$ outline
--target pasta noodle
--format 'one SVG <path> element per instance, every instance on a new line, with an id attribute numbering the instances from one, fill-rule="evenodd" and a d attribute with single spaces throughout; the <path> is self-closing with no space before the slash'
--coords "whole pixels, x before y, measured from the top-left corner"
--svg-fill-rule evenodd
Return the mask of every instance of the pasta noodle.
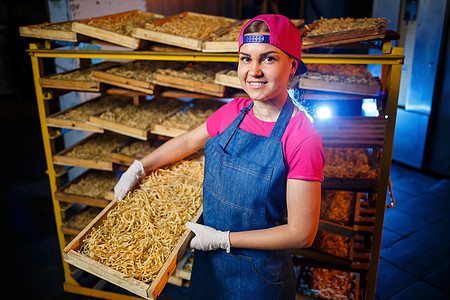
<path id="1" fill-rule="evenodd" d="M 94 228 L 86 238 L 80 252 L 89 257 L 130 277 L 146 282 L 152 282 L 185 230 L 185 223 L 190 220 L 202 203 L 203 159 L 198 157 L 183 160 L 166 167 L 158 169 L 145 177 L 140 187 L 128 193 L 125 199 L 117 202 L 116 206 L 108 213 L 107 217 L 97 229 Z"/>

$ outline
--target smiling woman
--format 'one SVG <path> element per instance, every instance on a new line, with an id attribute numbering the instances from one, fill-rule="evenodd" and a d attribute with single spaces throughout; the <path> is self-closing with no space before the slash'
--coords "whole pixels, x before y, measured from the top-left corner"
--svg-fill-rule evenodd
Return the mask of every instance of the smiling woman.
<path id="1" fill-rule="evenodd" d="M 306 114 L 294 104 L 288 93 L 288 82 L 293 75 L 304 73 L 306 69 L 301 59 L 301 38 L 298 30 L 287 17 L 279 15 L 261 15 L 249 21 L 240 32 L 238 77 L 250 98 L 237 98 L 224 105 L 208 118 L 206 122 L 195 129 L 168 141 L 140 161 L 136 161 L 124 174 L 115 188 L 118 195 L 126 193 L 146 172 L 184 157 L 204 147 L 205 151 L 205 163 L 203 187 L 203 225 L 189 223 L 185 225 L 196 234 L 189 245 L 196 251 L 188 295 L 192 299 L 295 299 L 295 276 L 289 249 L 308 247 L 313 243 L 318 227 L 320 208 L 322 172 L 325 160 L 322 148 L 322 141 Z"/>

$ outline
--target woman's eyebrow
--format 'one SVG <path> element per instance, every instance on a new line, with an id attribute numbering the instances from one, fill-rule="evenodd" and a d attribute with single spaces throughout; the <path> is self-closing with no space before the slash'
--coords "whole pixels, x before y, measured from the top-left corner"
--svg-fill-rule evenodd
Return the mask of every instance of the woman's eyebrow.
<path id="1" fill-rule="evenodd" d="M 262 53 L 260 53 L 260 57 L 264 57 L 268 55 L 273 54 L 273 53 L 278 54 L 278 52 L 274 50 L 270 50 Z M 238 54 L 251 57 L 251 54 L 245 53 L 246 52 L 241 52 Z"/>

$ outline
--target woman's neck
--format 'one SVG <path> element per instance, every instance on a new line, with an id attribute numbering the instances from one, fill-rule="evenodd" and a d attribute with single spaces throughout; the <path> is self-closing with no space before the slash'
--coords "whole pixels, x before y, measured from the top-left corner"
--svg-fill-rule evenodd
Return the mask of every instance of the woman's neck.
<path id="1" fill-rule="evenodd" d="M 261 101 L 254 101 L 253 109 L 253 113 L 255 117 L 262 121 L 269 122 L 276 122 L 281 111 L 287 99 L 287 94 L 284 98 L 278 97 L 277 99 Z"/>

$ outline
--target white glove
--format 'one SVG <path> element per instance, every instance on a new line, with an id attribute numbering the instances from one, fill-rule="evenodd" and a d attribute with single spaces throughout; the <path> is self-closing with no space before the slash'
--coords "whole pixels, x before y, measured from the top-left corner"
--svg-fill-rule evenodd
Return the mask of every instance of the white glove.
<path id="1" fill-rule="evenodd" d="M 118 200 L 122 200 L 130 190 L 136 183 L 137 181 L 145 175 L 145 171 L 143 166 L 141 162 L 136 159 L 131 166 L 123 174 L 114 188 L 115 196 Z"/>
<path id="2" fill-rule="evenodd" d="M 207 226 L 203 225 L 197 223 L 187 222 L 186 227 L 192 230 L 195 234 L 194 238 L 190 241 L 190 247 L 197 250 L 207 251 L 219 249 L 219 248 L 224 249 L 229 253 L 230 252 L 229 231 L 223 232 Z"/>

